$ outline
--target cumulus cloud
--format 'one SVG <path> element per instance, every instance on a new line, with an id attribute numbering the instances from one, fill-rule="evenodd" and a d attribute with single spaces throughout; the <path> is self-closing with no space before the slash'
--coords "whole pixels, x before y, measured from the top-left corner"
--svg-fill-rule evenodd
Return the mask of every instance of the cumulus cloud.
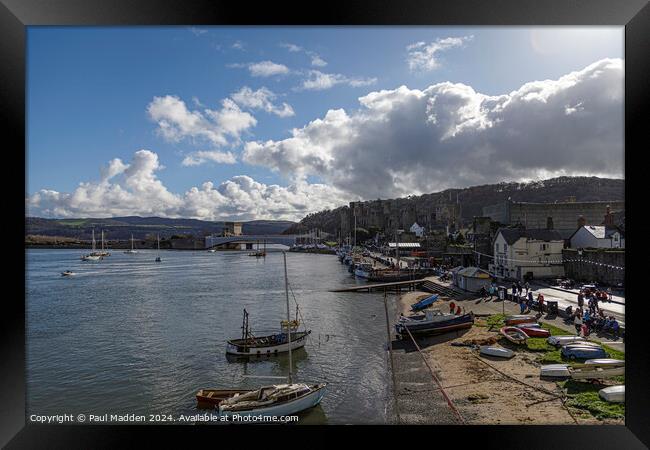
<path id="1" fill-rule="evenodd" d="M 250 63 L 238 63 L 230 64 L 226 67 L 233 68 L 247 68 L 249 71 L 251 76 L 256 77 L 267 77 L 290 74 L 289 68 L 282 64 L 271 62 L 273 61 L 265 61 Z"/>
<path id="2" fill-rule="evenodd" d="M 281 43 L 280 46 L 287 49 L 290 52 L 299 52 L 303 51 L 303 48 L 297 45 L 289 43 Z"/>
<path id="3" fill-rule="evenodd" d="M 463 37 L 456 37 L 440 38 L 433 42 L 429 43 L 421 41 L 407 46 L 407 62 L 411 71 L 430 71 L 439 67 L 438 53 L 449 49 L 462 46 L 467 42 L 473 39 L 473 36 L 465 36 Z"/>
<path id="4" fill-rule="evenodd" d="M 155 97 L 146 109 L 150 119 L 157 123 L 159 134 L 165 139 L 172 142 L 178 142 L 184 139 L 201 140 L 206 140 L 216 145 L 224 145 L 233 140 L 238 141 L 242 132 L 256 125 L 257 121 L 252 115 L 241 110 L 237 104 L 231 99 L 222 99 L 222 108 L 218 110 L 205 109 L 201 111 L 197 110 L 191 111 L 179 97 L 170 95 Z"/>
<path id="5" fill-rule="evenodd" d="M 32 216 L 49 217 L 107 217 L 129 215 L 193 218 L 207 220 L 239 220 L 272 219 L 299 220 L 308 213 L 339 206 L 349 200 L 339 189 L 323 184 L 311 184 L 300 181 L 285 187 L 265 184 L 243 175 L 233 177 L 216 186 L 208 181 L 181 194 L 171 193 L 156 175 L 162 168 L 157 154 L 149 150 L 138 150 L 129 164 L 115 158 L 101 169 L 99 180 L 83 182 L 71 193 L 64 193 L 49 189 L 42 189 L 26 199 L 28 214 Z"/>
<path id="6" fill-rule="evenodd" d="M 290 43 L 281 43 L 280 46 L 287 49 L 290 52 L 294 53 L 303 52 L 308 55 L 311 59 L 311 65 L 315 67 L 325 67 L 328 63 L 323 59 L 322 59 L 320 55 L 315 52 L 306 49 L 300 46 Z"/>
<path id="7" fill-rule="evenodd" d="M 316 70 L 308 70 L 308 76 L 296 90 L 324 90 L 329 89 L 337 85 L 342 84 L 348 85 L 354 87 L 360 87 L 367 86 L 377 83 L 377 78 L 362 78 L 348 77 L 342 74 L 326 73 Z"/>
<path id="8" fill-rule="evenodd" d="M 310 53 L 312 66 L 321 67 L 327 66 L 327 62 L 322 59 L 319 55 L 314 53 Z"/>
<path id="9" fill-rule="evenodd" d="M 275 105 L 272 101 L 276 99 L 277 95 L 265 87 L 259 89 L 254 91 L 250 88 L 245 86 L 237 92 L 232 94 L 231 97 L 240 106 L 252 109 L 259 109 L 276 115 L 280 117 L 289 117 L 295 115 L 293 108 L 288 103 L 283 102 L 281 106 Z"/>
<path id="10" fill-rule="evenodd" d="M 183 159 L 182 164 L 184 166 L 193 166 L 200 165 L 206 162 L 213 162 L 223 164 L 235 164 L 237 160 L 236 156 L 230 152 L 222 152 L 214 150 L 207 150 L 205 151 L 200 151 L 192 152 Z"/>
<path id="11" fill-rule="evenodd" d="M 390 197 L 436 191 L 444 188 L 562 175 L 597 175 L 621 177 L 623 172 L 623 62 L 619 59 L 604 59 L 554 80 L 532 81 L 507 94 L 490 96 L 476 92 L 471 86 L 447 82 L 436 84 L 422 90 L 400 87 L 396 89 L 372 92 L 359 99 L 361 107 L 358 111 L 330 110 L 324 116 L 294 130 L 288 139 L 246 143 L 242 156 L 243 162 L 264 166 L 297 180 L 315 175 L 340 190 L 366 198 Z"/>

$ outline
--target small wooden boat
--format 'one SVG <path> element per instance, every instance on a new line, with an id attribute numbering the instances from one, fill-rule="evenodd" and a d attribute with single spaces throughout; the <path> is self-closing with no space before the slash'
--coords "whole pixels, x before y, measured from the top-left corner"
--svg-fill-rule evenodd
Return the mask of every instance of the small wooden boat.
<path id="1" fill-rule="evenodd" d="M 623 403 L 625 400 L 625 385 L 618 385 L 616 386 L 612 386 L 599 390 L 599 396 L 604 400 L 608 402 L 619 403 Z"/>
<path id="2" fill-rule="evenodd" d="M 514 352 L 512 350 L 501 347 L 491 346 L 479 346 L 479 350 L 481 354 L 490 356 L 506 358 L 510 358 L 514 356 Z"/>
<path id="3" fill-rule="evenodd" d="M 510 315 L 512 316 L 507 316 L 505 319 L 505 325 L 515 325 L 525 323 L 529 323 L 536 322 L 536 318 L 534 316 L 526 315 Z"/>
<path id="4" fill-rule="evenodd" d="M 403 336 L 408 336 L 409 332 L 414 335 L 420 335 L 439 334 L 462 329 L 471 328 L 474 322 L 474 316 L 472 312 L 462 315 L 457 315 L 444 313 L 439 310 L 429 310 L 424 313 L 407 317 L 401 317 L 395 326 L 397 333 Z"/>
<path id="5" fill-rule="evenodd" d="M 620 376 L 625 374 L 625 366 L 605 366 L 581 365 L 570 369 L 569 368 L 571 379 L 604 379 L 616 376 Z"/>
<path id="6" fill-rule="evenodd" d="M 552 336 L 548 337 L 547 341 L 548 343 L 557 347 L 573 343 L 586 342 L 586 341 L 583 337 L 572 335 L 559 335 L 557 336 Z"/>
<path id="7" fill-rule="evenodd" d="M 525 332 L 516 327 L 507 326 L 500 329 L 500 334 L 504 336 L 508 340 L 516 344 L 522 345 L 526 343 L 528 336 Z"/>
<path id="8" fill-rule="evenodd" d="M 533 337 L 546 338 L 550 336 L 550 331 L 542 328 L 525 327 L 521 326 L 517 326 L 517 328 L 521 329 L 528 337 Z"/>
<path id="9" fill-rule="evenodd" d="M 232 397 L 236 395 L 242 395 L 253 391 L 251 390 L 229 389 L 200 389 L 196 395 L 197 403 L 197 408 L 204 409 L 213 409 L 219 405 L 224 400 Z"/>
<path id="10" fill-rule="evenodd" d="M 419 301 L 411 305 L 411 309 L 412 311 L 416 311 L 424 309 L 432 304 L 439 298 L 439 294 L 435 294 L 431 296 L 430 296 Z"/>

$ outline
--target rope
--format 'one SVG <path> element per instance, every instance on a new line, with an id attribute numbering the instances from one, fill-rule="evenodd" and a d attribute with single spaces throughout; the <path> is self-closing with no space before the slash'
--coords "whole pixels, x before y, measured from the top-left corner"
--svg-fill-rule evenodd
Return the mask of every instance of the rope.
<path id="1" fill-rule="evenodd" d="M 441 383 L 433 371 L 425 357 L 416 341 L 410 331 L 406 326 L 405 328 L 419 353 L 428 369 L 433 379 L 439 387 L 440 391 L 447 402 L 448 405 L 456 415 L 462 424 L 466 423 L 462 416 L 449 397 L 446 393 Z"/>
<path id="2" fill-rule="evenodd" d="M 397 387 L 397 383 L 395 373 L 391 339 L 389 318 L 388 314 L 387 299 L 387 294 L 388 293 L 384 292 L 384 305 L 386 322 L 387 334 L 389 357 L 390 361 L 391 373 L 393 384 L 393 397 L 395 410 L 397 418 L 398 425 L 401 421 L 398 404 L 396 391 Z"/>
<path id="3" fill-rule="evenodd" d="M 625 267 L 617 266 L 584 259 L 566 259 L 563 257 L 559 258 L 549 259 L 544 260 L 522 259 L 514 259 L 510 258 L 504 259 L 510 262 L 518 262 L 540 264 L 561 264 L 567 262 L 578 263 L 582 263 L 593 264 L 604 267 L 619 270 L 625 270 Z M 487 254 L 473 250 L 473 253 L 490 258 L 495 259 L 497 258 L 492 255 Z"/>

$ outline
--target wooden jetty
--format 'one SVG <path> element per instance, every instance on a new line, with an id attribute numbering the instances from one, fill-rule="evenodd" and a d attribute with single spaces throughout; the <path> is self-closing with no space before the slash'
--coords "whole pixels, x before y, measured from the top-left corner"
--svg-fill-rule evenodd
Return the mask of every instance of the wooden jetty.
<path id="1" fill-rule="evenodd" d="M 466 297 L 465 293 L 454 288 L 443 285 L 432 281 L 430 277 L 419 279 L 394 282 L 378 283 L 359 285 L 336 289 L 330 292 L 361 292 L 384 291 L 394 291 L 401 292 L 402 290 L 411 291 L 419 288 L 428 292 L 440 294 L 447 297 L 459 299 Z"/>

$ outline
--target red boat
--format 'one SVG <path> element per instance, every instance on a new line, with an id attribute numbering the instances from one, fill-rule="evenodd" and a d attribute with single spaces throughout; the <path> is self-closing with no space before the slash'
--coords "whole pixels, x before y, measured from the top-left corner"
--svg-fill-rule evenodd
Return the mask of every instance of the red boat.
<path id="1" fill-rule="evenodd" d="M 524 327 L 516 327 L 518 328 L 524 332 L 528 337 L 535 337 L 546 338 L 550 336 L 550 331 L 547 330 L 542 328 Z"/>
<path id="2" fill-rule="evenodd" d="M 516 327 L 511 327 L 507 326 L 500 329 L 500 334 L 502 335 L 511 342 L 517 344 L 525 344 L 528 337 L 526 333 L 520 329 Z"/>
<path id="3" fill-rule="evenodd" d="M 513 315 L 511 316 L 507 316 L 505 319 L 505 324 L 509 326 L 511 325 L 515 325 L 525 323 L 532 323 L 536 322 L 536 318 L 534 316 L 526 315 Z"/>

